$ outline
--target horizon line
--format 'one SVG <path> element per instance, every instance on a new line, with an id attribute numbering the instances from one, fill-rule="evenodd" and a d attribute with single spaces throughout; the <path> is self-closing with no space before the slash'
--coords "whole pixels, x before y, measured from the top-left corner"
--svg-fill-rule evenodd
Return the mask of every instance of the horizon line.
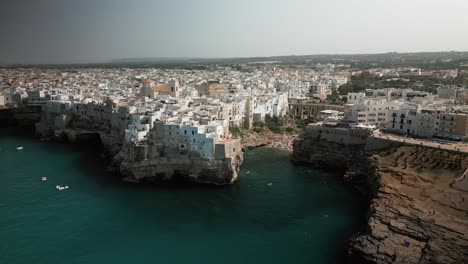
<path id="1" fill-rule="evenodd" d="M 177 57 L 127 57 L 103 60 L 91 62 L 92 61 L 82 62 L 76 62 L 48 63 L 4 63 L 0 62 L 0 66 L 20 66 L 24 65 L 27 66 L 34 65 L 38 66 L 47 65 L 88 65 L 111 64 L 118 64 L 125 60 L 156 60 L 153 62 L 136 62 L 126 62 L 129 63 L 158 63 L 157 60 L 161 60 L 159 62 L 170 63 L 171 59 L 172 61 L 191 60 L 218 60 L 241 59 L 254 59 L 286 57 L 317 56 L 349 56 L 358 55 L 362 56 L 367 55 L 374 55 L 397 54 L 413 54 L 436 53 L 468 53 L 468 50 L 464 51 L 458 50 L 451 50 L 447 51 L 415 51 L 417 52 L 409 51 L 401 52 L 393 51 L 373 53 L 344 53 L 302 54 L 279 55 L 259 56 L 248 56 L 226 57 L 189 57 L 185 56 Z"/>

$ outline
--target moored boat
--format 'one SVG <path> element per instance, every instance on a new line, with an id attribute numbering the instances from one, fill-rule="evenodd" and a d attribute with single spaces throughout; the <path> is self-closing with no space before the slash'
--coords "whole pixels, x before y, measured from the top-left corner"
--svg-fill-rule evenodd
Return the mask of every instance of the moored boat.
<path id="1" fill-rule="evenodd" d="M 56 187 L 57 189 L 62 191 L 63 190 L 67 189 L 70 187 L 68 185 L 64 186 L 58 185 Z"/>

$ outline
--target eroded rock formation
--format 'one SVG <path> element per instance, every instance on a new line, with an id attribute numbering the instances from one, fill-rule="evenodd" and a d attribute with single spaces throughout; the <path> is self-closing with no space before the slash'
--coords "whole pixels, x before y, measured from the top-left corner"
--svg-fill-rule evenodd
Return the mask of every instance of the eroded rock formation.
<path id="1" fill-rule="evenodd" d="M 468 158 L 466 154 L 446 151 L 420 146 L 394 146 L 381 150 L 373 150 L 364 144 L 352 146 L 321 140 L 306 133 L 295 139 L 292 160 L 330 169 L 341 169 L 346 177 L 355 183 L 364 185 L 371 199 L 368 220 L 365 230 L 351 239 L 349 250 L 350 259 L 358 263 L 468 263 L 468 192 L 451 187 L 455 180 L 468 168 Z"/>
<path id="2" fill-rule="evenodd" d="M 262 127 L 260 131 L 256 132 L 249 130 L 244 130 L 243 132 L 242 145 L 244 149 L 252 149 L 257 147 L 266 146 L 287 151 L 292 152 L 292 143 L 297 134 L 280 134 L 271 132 L 268 128 Z"/>
<path id="3" fill-rule="evenodd" d="M 36 132 L 40 137 L 75 142 L 81 138 L 99 138 L 110 161 L 109 169 L 122 174 L 125 181 L 134 183 L 176 180 L 179 181 L 221 185 L 234 183 L 238 178 L 238 173 L 243 160 L 242 152 L 240 145 L 232 158 L 205 159 L 194 153 L 173 149 L 161 148 L 153 144 L 144 144 L 140 145 L 124 143 L 123 137 L 119 131 L 114 129 L 108 124 L 71 116 L 42 113 L 41 120 L 36 125 Z"/>

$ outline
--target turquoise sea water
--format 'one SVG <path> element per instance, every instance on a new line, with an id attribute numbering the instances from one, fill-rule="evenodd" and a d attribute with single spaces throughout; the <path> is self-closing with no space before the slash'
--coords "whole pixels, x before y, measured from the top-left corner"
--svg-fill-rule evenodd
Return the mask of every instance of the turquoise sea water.
<path id="1" fill-rule="evenodd" d="M 338 177 L 304 167 L 294 166 L 290 163 L 288 153 L 265 148 L 247 151 L 240 175 L 240 181 L 232 186 L 216 187 L 193 185 L 129 185 L 121 183 L 117 177 L 105 171 L 105 163 L 95 151 L 65 144 L 42 142 L 31 137 L 18 135 L 18 129 L 1 129 L 0 137 L 0 263 L 233 263 L 335 263 L 343 260 L 348 237 L 358 229 L 363 219 L 363 200 L 356 191 L 342 183 Z M 58 184 L 71 186 L 67 191 L 59 191 L 54 187 Z M 41 182 L 40 176 L 48 176 L 47 182 Z M 23 150 L 17 151 L 16 146 L 24 146 Z"/>

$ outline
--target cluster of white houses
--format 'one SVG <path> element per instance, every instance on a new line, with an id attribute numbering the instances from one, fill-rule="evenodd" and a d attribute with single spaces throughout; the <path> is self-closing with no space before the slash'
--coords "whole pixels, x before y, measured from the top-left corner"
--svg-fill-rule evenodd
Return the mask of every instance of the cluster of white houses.
<path id="1" fill-rule="evenodd" d="M 359 124 L 371 125 L 383 130 L 427 138 L 436 137 L 452 139 L 458 139 L 465 138 L 468 134 L 468 108 L 465 99 L 461 99 L 456 97 L 448 98 L 442 98 L 445 96 L 435 96 L 428 93 L 415 91 L 408 89 L 384 89 L 365 92 L 355 93 L 350 93 L 347 95 L 348 103 L 345 107 L 345 119 L 352 120 Z"/>
<path id="2" fill-rule="evenodd" d="M 27 91 L 27 96 L 20 101 L 22 105 L 41 105 L 46 116 L 52 119 L 56 128 L 64 128 L 71 124 L 106 131 L 122 138 L 125 144 L 140 145 L 144 144 L 161 145 L 163 149 L 169 149 L 184 152 L 198 153 L 201 158 L 208 159 L 219 159 L 223 155 L 241 151 L 240 140 L 229 133 L 229 127 L 242 127 L 251 128 L 256 123 L 263 123 L 266 116 L 283 116 L 287 114 L 288 106 L 288 95 L 286 91 L 278 91 L 262 92 L 245 89 L 236 89 L 236 93 L 229 92 L 232 85 L 213 81 L 204 81 L 193 87 L 187 87 L 181 86 L 179 80 L 175 78 L 158 82 L 151 80 L 143 80 L 141 86 L 133 97 L 111 96 L 103 98 L 98 96 L 91 97 L 80 94 L 69 94 L 66 90 L 58 89 L 44 90 L 40 89 Z"/>
<path id="3" fill-rule="evenodd" d="M 201 125 L 197 122 L 186 118 L 179 119 L 169 122 L 160 121 L 154 113 L 147 113 L 142 115 L 136 114 L 130 114 L 130 122 L 125 132 L 125 142 L 131 144 L 140 144 L 144 143 L 159 144 L 164 149 L 168 149 L 198 153 L 201 158 L 208 159 L 213 159 L 216 157 L 215 148 L 217 144 L 224 144 L 227 142 L 240 141 L 231 136 L 225 120 L 217 120 L 213 121 L 208 125 Z M 241 150 L 239 146 L 238 151 Z"/>
<path id="4" fill-rule="evenodd" d="M 58 115 L 70 113 L 81 120 L 89 120 L 89 125 L 108 130 L 121 136 L 126 142 L 134 144 L 150 140 L 151 132 L 159 122 L 163 122 L 163 127 L 178 127 L 174 135 L 185 136 L 185 131 L 194 132 L 188 143 L 184 137 L 171 143 L 197 151 L 208 157 L 214 156 L 202 149 L 213 149 L 217 143 L 230 138 L 229 127 L 241 127 L 250 128 L 265 121 L 267 116 L 281 117 L 287 114 L 303 119 L 316 118 L 320 120 L 350 120 L 356 123 L 385 130 L 425 137 L 441 136 L 454 137 L 467 137 L 468 92 L 464 87 L 439 87 L 437 95 L 406 89 L 382 89 L 348 94 L 346 105 L 327 105 L 310 100 L 310 96 L 324 98 L 339 86 L 347 82 L 352 74 L 347 70 L 337 70 L 333 64 L 317 65 L 316 69 L 298 68 L 287 69 L 273 66 L 266 66 L 262 69 L 246 66 L 247 71 L 238 71 L 228 67 L 214 67 L 209 70 L 118 69 L 82 69 L 74 71 L 25 69 L 6 71 L 7 75 L 15 74 L 20 77 L 3 79 L 2 83 L 9 86 L 0 93 L 0 107 L 12 107 L 24 105 L 43 106 L 46 112 Z M 59 126 L 66 125 L 70 118 L 58 116 L 56 121 Z"/>

